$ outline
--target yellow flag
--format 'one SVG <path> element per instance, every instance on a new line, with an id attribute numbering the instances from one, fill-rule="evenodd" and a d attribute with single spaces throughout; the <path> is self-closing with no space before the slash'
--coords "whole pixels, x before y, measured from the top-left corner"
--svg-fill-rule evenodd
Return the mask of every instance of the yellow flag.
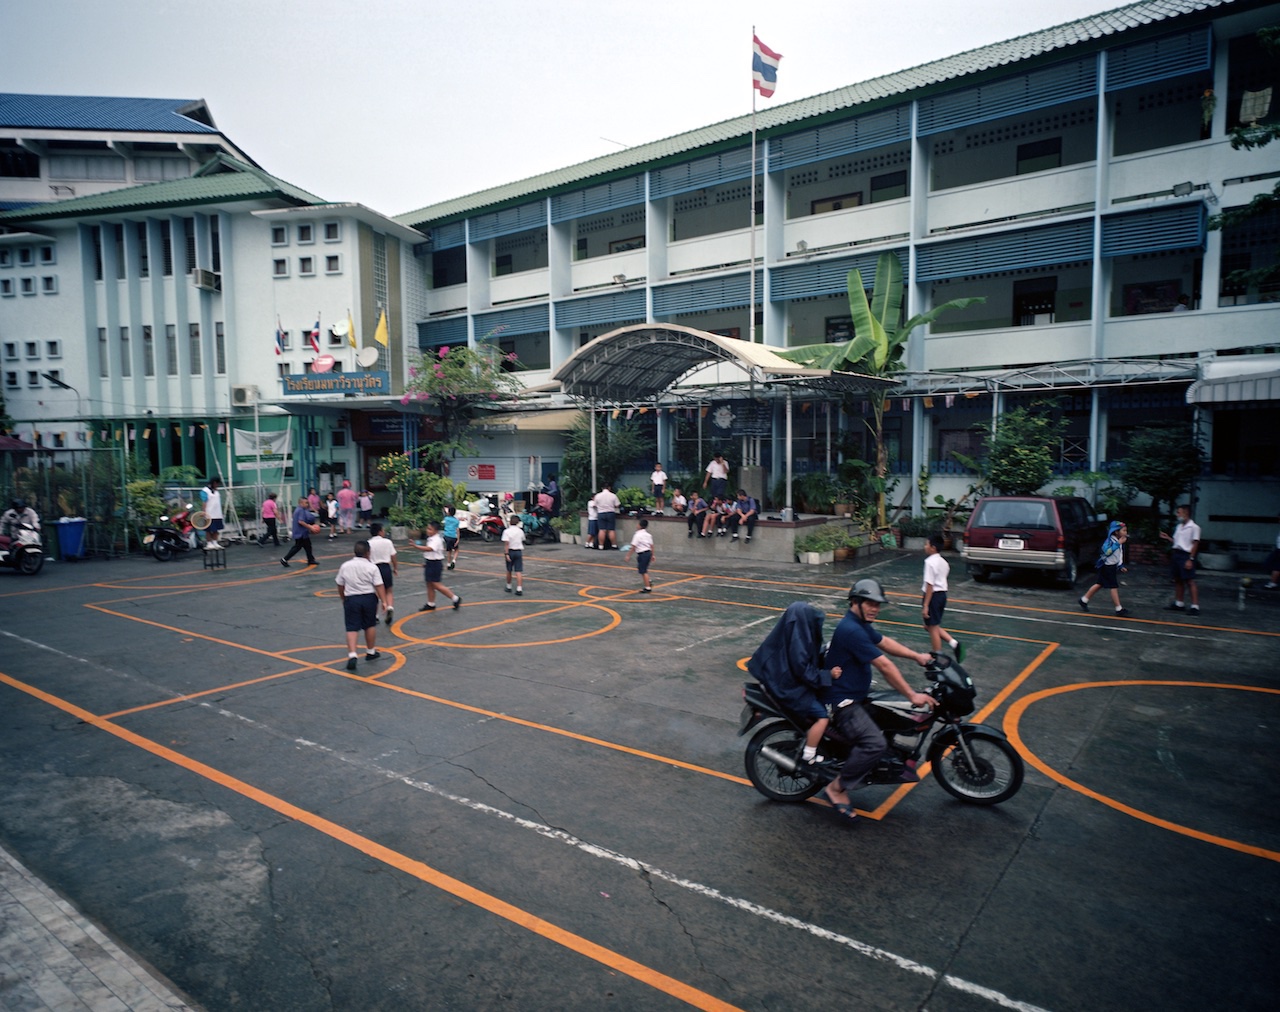
<path id="1" fill-rule="evenodd" d="M 381 313 L 374 337 L 375 342 L 385 347 L 389 347 L 388 328 L 385 309 Z"/>
<path id="2" fill-rule="evenodd" d="M 348 310 L 348 334 L 350 347 L 354 349 L 358 347 L 355 331 L 354 322 L 350 310 Z"/>

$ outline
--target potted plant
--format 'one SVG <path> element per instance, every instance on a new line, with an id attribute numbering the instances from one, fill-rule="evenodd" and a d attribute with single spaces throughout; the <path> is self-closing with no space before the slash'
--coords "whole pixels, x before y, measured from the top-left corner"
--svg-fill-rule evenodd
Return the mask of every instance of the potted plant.
<path id="1" fill-rule="evenodd" d="M 925 515 L 904 517 L 897 524 L 902 537 L 901 545 L 904 549 L 917 551 L 923 550 L 926 538 L 930 535 L 939 531 L 941 522 L 938 517 Z"/>
<path id="2" fill-rule="evenodd" d="M 850 548 L 852 540 L 841 525 L 829 523 L 812 529 L 796 539 L 795 550 L 799 561 L 809 564 L 818 564 L 834 561 L 836 548 Z"/>

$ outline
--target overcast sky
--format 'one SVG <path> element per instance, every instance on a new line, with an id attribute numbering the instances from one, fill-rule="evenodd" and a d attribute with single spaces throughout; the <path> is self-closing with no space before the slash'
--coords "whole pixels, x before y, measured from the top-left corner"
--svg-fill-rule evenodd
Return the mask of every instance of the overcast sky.
<path id="1" fill-rule="evenodd" d="M 329 201 L 358 201 L 386 214 L 396 214 L 751 112 L 751 31 L 782 56 L 777 94 L 757 107 L 791 101 L 1122 5 L 1116 0 L 770 0 L 644 0 L 484 0 L 446 3 L 435 0 L 214 0 L 199 4 L 146 0 L 45 0 L 0 3 L 0 92 L 206 99 L 221 130 L 268 171 Z"/>

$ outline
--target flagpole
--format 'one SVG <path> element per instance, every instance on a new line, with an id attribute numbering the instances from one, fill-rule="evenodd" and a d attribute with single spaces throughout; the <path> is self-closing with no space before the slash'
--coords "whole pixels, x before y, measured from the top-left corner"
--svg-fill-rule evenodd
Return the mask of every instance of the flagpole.
<path id="1" fill-rule="evenodd" d="M 751 132 L 751 180 L 749 214 L 750 227 L 749 282 L 750 301 L 749 310 L 749 343 L 755 343 L 756 288 L 755 279 L 755 257 L 756 224 L 755 217 L 756 189 L 756 93 L 757 89 L 753 79 L 752 86 Z M 754 51 L 755 41 L 755 27 L 753 23 L 752 30 L 752 45 Z"/>

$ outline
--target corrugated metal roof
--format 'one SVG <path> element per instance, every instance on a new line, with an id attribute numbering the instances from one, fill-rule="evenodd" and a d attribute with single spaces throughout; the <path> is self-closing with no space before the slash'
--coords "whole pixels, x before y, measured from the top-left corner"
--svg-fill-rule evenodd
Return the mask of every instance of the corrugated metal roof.
<path id="1" fill-rule="evenodd" d="M 948 57 L 801 100 L 756 111 L 757 135 L 782 132 L 800 122 L 866 106 L 906 100 L 957 79 L 979 74 L 1077 46 L 1098 50 L 1114 43 L 1112 36 L 1223 6 L 1260 6 L 1265 0 L 1142 0 L 1136 3 Z M 595 177 L 639 170 L 680 155 L 750 137 L 751 116 L 742 116 L 395 216 L 396 220 L 412 226 L 446 221 L 484 208 L 531 199 L 582 183 Z"/>
<path id="2" fill-rule="evenodd" d="M 0 224 L 118 213 L 139 212 L 152 208 L 189 206 L 229 200 L 277 199 L 296 204 L 324 204 L 323 199 L 277 178 L 262 170 L 224 154 L 211 159 L 189 178 L 134 186 L 0 213 Z"/>
<path id="3" fill-rule="evenodd" d="M 204 100 L 42 95 L 0 93 L 0 127 L 109 131 L 132 131 L 207 134 L 219 133 Z"/>

